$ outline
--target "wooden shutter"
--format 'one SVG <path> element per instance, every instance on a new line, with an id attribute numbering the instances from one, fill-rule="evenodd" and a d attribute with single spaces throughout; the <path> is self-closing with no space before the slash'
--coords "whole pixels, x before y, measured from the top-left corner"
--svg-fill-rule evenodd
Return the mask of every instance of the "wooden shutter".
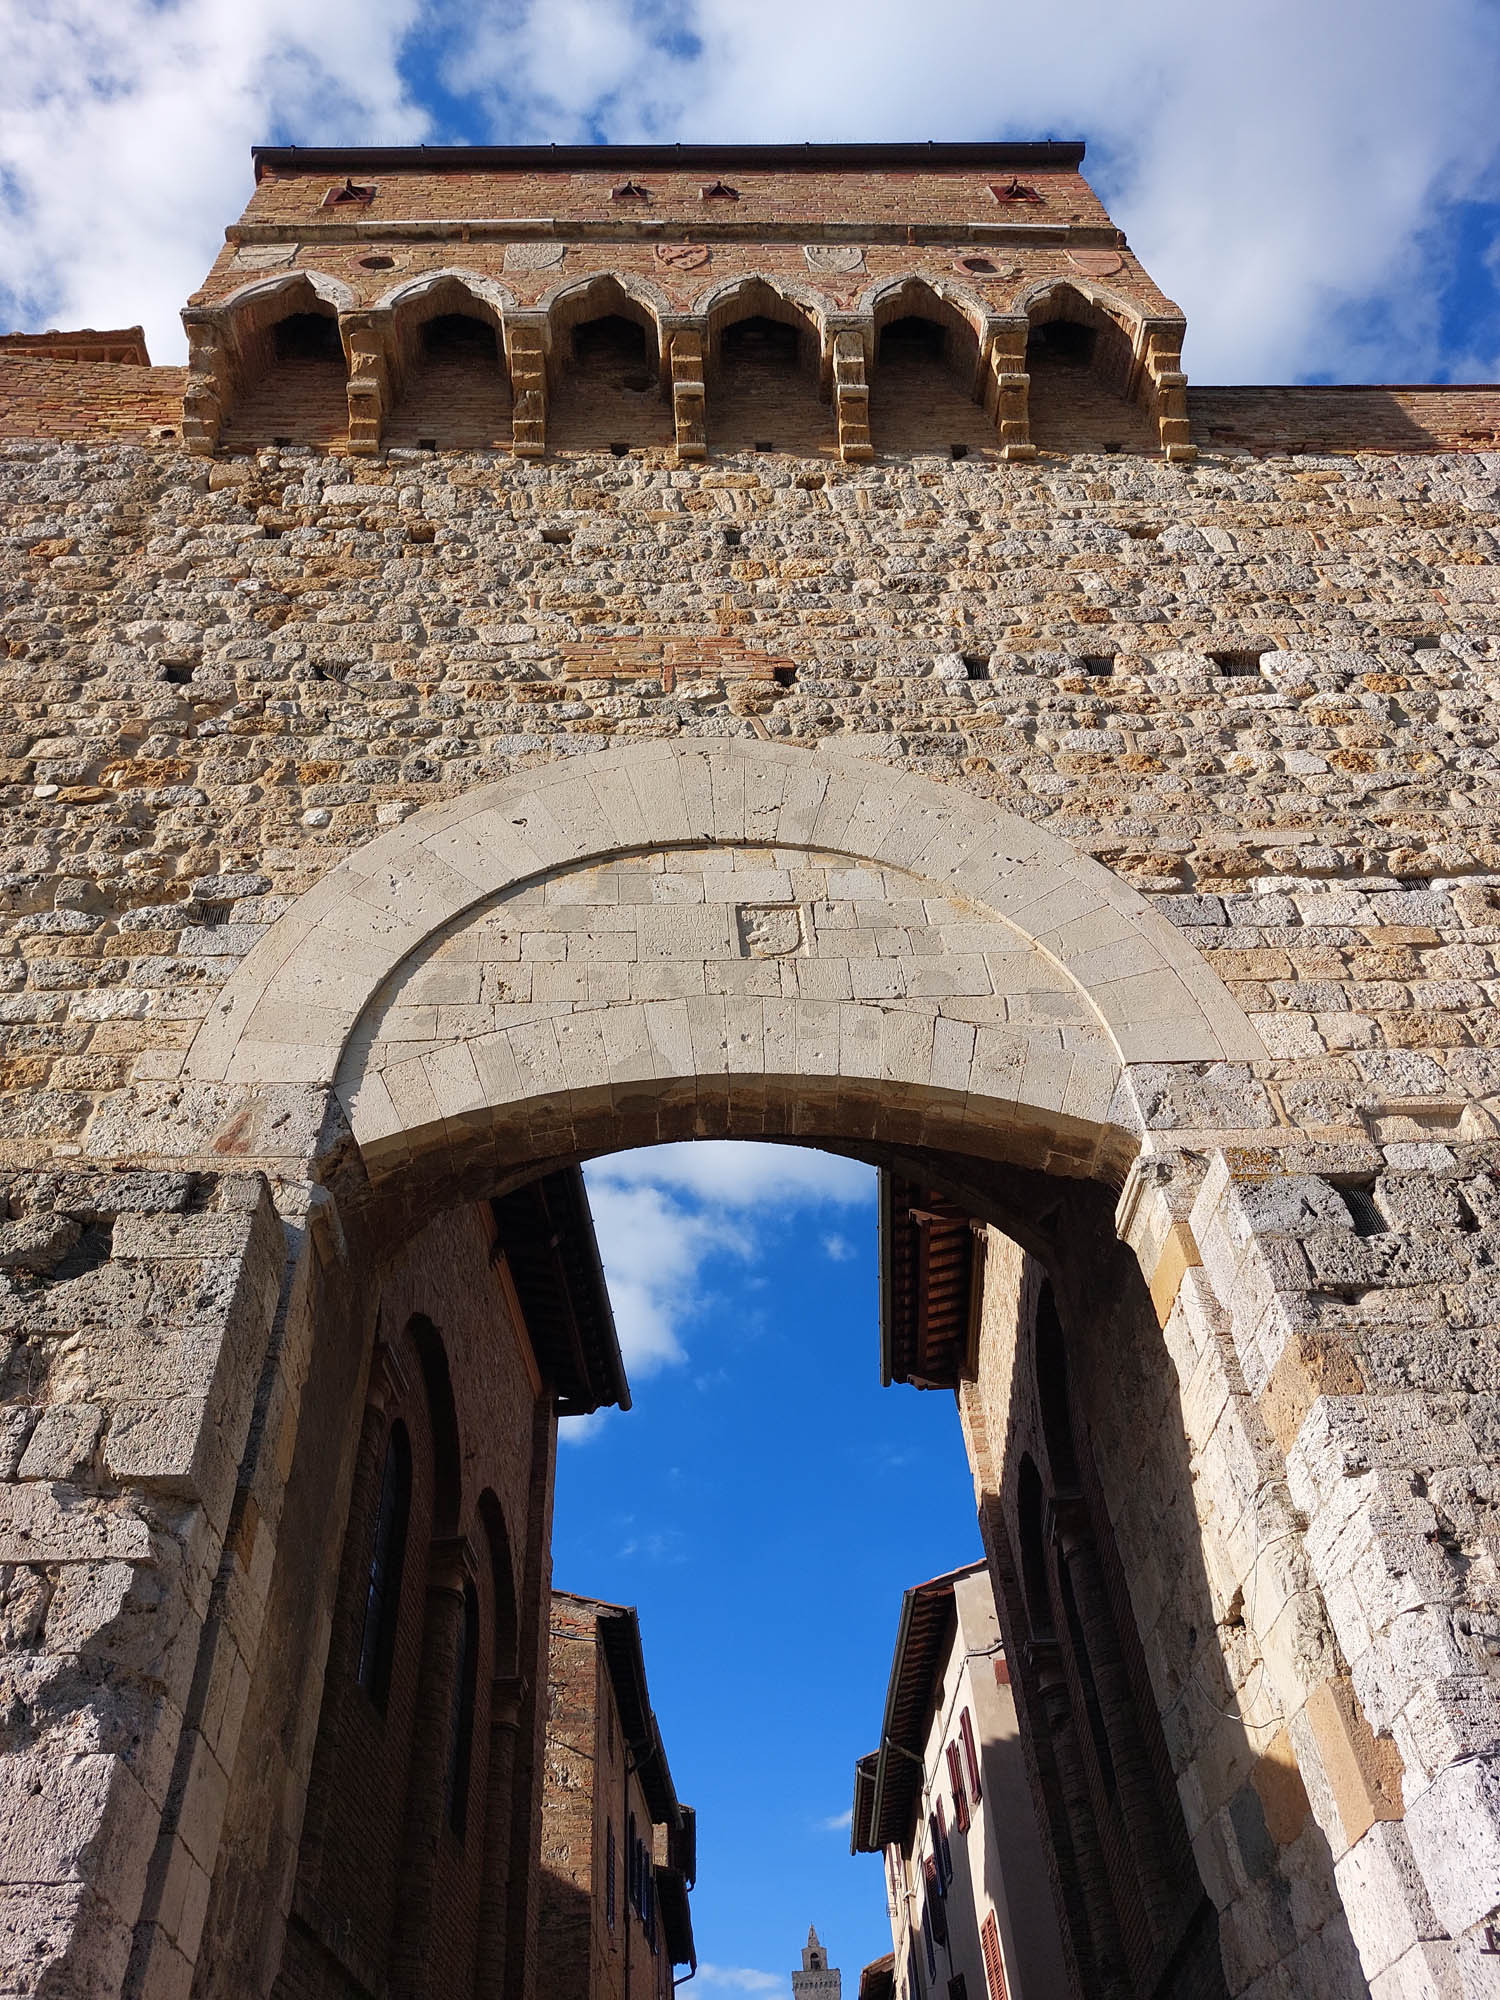
<path id="1" fill-rule="evenodd" d="M 969 1709 L 965 1706 L 960 1715 L 960 1729 L 969 1775 L 972 1798 L 976 1805 L 982 1798 L 981 1775 L 976 1743 Z"/>
<path id="2" fill-rule="evenodd" d="M 957 1830 L 962 1834 L 968 1832 L 970 1817 L 964 1775 L 962 1758 L 958 1745 L 950 1743 L 946 1748 L 946 1754 Z"/>
<path id="3" fill-rule="evenodd" d="M 606 1821 L 606 1919 L 609 1930 L 613 1933 L 616 1927 L 617 1915 L 616 1890 L 616 1842 L 612 1821 Z"/>
<path id="4" fill-rule="evenodd" d="M 996 1919 L 992 1911 L 987 1915 L 981 1928 L 981 1943 L 990 2000 L 1009 2000 Z"/>

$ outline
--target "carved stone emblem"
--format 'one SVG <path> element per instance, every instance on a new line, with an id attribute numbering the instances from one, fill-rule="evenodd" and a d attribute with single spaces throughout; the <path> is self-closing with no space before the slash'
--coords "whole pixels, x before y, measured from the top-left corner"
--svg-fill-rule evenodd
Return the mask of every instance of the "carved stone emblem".
<path id="1" fill-rule="evenodd" d="M 804 245 L 803 254 L 810 271 L 817 273 L 843 273 L 862 272 L 865 268 L 865 252 L 863 246 L 848 244 Z"/>
<path id="2" fill-rule="evenodd" d="M 802 911 L 799 905 L 737 905 L 737 920 L 742 956 L 760 958 L 796 956 L 805 946 Z"/>
<path id="3" fill-rule="evenodd" d="M 567 245 L 559 242 L 542 241 L 511 243 L 506 248 L 502 267 L 509 271 L 535 271 L 553 269 L 563 265 Z"/>
<path id="4" fill-rule="evenodd" d="M 662 265 L 677 269 L 696 269 L 707 265 L 710 260 L 710 248 L 704 244 L 680 243 L 658 243 L 655 247 L 656 260 Z"/>
<path id="5" fill-rule="evenodd" d="M 1101 249 L 1083 249 L 1068 253 L 1070 261 L 1083 275 L 1101 279 L 1114 275 L 1121 270 L 1123 260 L 1118 252 Z"/>
<path id="6" fill-rule="evenodd" d="M 253 270 L 264 270 L 291 263 L 297 258 L 300 246 L 296 244 L 274 244 L 258 246 L 239 246 L 235 252 L 234 263 L 236 269 Z"/>

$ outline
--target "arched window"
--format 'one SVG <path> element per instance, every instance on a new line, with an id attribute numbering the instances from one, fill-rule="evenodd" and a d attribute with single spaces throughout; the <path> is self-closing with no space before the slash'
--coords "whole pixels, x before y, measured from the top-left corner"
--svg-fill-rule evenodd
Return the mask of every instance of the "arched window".
<path id="1" fill-rule="evenodd" d="M 1050 1641 L 1054 1634 L 1044 1537 L 1044 1497 L 1039 1472 L 1028 1454 L 1021 1464 L 1017 1492 L 1017 1512 L 1022 1578 L 1033 1639 Z"/>
<path id="2" fill-rule="evenodd" d="M 392 1427 L 388 1441 L 370 1565 L 367 1598 L 357 1678 L 383 1715 L 387 1702 L 397 1627 L 411 1498 L 412 1462 L 410 1442 L 405 1426 L 398 1420 Z"/>
<path id="3" fill-rule="evenodd" d="M 1035 1317 L 1035 1371 L 1042 1428 L 1055 1489 L 1076 1489 L 1079 1484 L 1079 1469 L 1073 1436 L 1066 1353 L 1062 1330 L 1050 1281 L 1042 1284 Z"/>
<path id="4" fill-rule="evenodd" d="M 479 1634 L 479 1612 L 477 1594 L 471 1582 L 464 1585 L 462 1629 L 456 1671 L 447 1778 L 447 1814 L 451 1830 L 462 1840 L 466 1829 L 477 1678 Z"/>
<path id="5" fill-rule="evenodd" d="M 1065 1559 L 1060 1565 L 1060 1588 L 1065 1619 L 1085 1710 L 1088 1728 L 1106 1795 L 1113 1798 L 1117 1789 L 1115 1765 L 1084 1627 L 1077 1603 L 1068 1563 Z"/>

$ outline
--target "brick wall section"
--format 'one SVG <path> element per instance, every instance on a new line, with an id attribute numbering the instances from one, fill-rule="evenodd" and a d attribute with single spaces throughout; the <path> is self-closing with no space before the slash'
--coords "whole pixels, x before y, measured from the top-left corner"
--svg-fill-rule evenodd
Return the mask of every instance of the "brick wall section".
<path id="1" fill-rule="evenodd" d="M 629 1903 L 627 1846 L 632 1813 L 641 1839 L 664 1861 L 663 1829 L 653 1829 L 641 1784 L 627 1768 L 627 1750 L 609 1674 L 596 1638 L 599 1605 L 561 1592 L 553 1595 L 548 1682 L 546 1776 L 542 1823 L 539 1946 L 540 1992 L 555 2000 L 655 2000 L 670 1991 L 671 1977 L 658 1922 L 656 1951 Z M 615 1925 L 609 1926 L 605 1865 L 611 1829 L 615 1846 Z"/>
<path id="2" fill-rule="evenodd" d="M 1194 438 L 1206 448 L 1248 450 L 1256 453 L 1467 450 L 1494 451 L 1500 443 L 1500 388 L 1488 384 L 1469 387 L 1403 386 L 1189 388 L 1188 403 Z"/>
<path id="3" fill-rule="evenodd" d="M 0 439 L 172 438 L 179 434 L 186 369 L 179 367 L 137 368 L 108 363 L 73 362 L 0 353 Z"/>
<path id="4" fill-rule="evenodd" d="M 555 172 L 489 170 L 466 167 L 434 174 L 404 169 L 370 175 L 380 189 L 370 206 L 322 207 L 326 194 L 338 181 L 332 173 L 265 172 L 241 217 L 245 224 L 335 223 L 352 219 L 375 224 L 394 218 L 480 220 L 501 217 L 552 217 L 571 222 L 617 223 L 622 217 L 665 213 L 745 224 L 791 221 L 887 222 L 905 227 L 916 217 L 954 222 L 1002 220 L 1008 212 L 989 191 L 992 180 L 1008 181 L 1016 172 L 1043 197 L 1016 209 L 1024 221 L 1075 220 L 1107 227 L 1110 218 L 1081 173 L 1049 167 L 927 172 L 888 169 L 820 171 L 726 167 L 686 171 L 632 166 Z M 612 202 L 611 189 L 628 179 L 648 188 L 647 204 Z M 721 177 L 739 191 L 738 202 L 704 202 L 700 190 Z"/>
<path id="5" fill-rule="evenodd" d="M 487 1824 L 492 1689 L 497 1677 L 513 1682 L 525 1633 L 517 1631 L 533 1480 L 533 1390 L 507 1284 L 490 1266 L 487 1215 L 460 1209 L 430 1228 L 389 1273 L 383 1292 L 376 1392 L 365 1420 L 348 1520 L 293 1906 L 277 1990 L 284 2000 L 313 2000 L 349 1989 L 407 1995 L 468 1990 L 479 1976 L 497 1982 L 504 1958 L 479 1966 L 480 1908 L 495 1828 Z M 387 1442 L 398 1419 L 410 1435 L 414 1467 L 412 1504 L 390 1695 L 383 1715 L 357 1680 L 370 1562 Z M 466 1569 L 478 1598 L 480 1635 L 466 1825 L 455 1833 L 446 1806 L 461 1601 L 453 1588 Z M 408 1326 L 417 1313 L 437 1328 L 452 1382 L 460 1457 L 446 1475 L 458 1484 L 458 1520 L 442 1521 L 435 1512 L 434 1460 L 444 1447 L 430 1420 L 422 1353 Z M 480 1495 L 497 1499 L 509 1546 L 494 1544 Z M 470 1547 L 467 1565 L 454 1569 L 448 1556 L 455 1528 Z M 507 1570 L 504 1605 L 496 1605 L 495 1561 Z"/>

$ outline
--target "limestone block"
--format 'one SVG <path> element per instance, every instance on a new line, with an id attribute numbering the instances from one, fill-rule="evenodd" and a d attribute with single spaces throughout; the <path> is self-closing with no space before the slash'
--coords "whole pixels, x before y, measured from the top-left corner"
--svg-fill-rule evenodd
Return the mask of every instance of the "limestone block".
<path id="1" fill-rule="evenodd" d="M 1493 1753 L 1450 1766 L 1406 1806 L 1405 1829 L 1438 1918 L 1455 1937 L 1493 1914 L 1500 1875 L 1500 1775 Z"/>
<path id="2" fill-rule="evenodd" d="M 21 1479 L 67 1482 L 75 1478 L 89 1466 L 103 1421 L 103 1411 L 89 1404 L 55 1404 L 43 1411 L 18 1466 Z"/>

